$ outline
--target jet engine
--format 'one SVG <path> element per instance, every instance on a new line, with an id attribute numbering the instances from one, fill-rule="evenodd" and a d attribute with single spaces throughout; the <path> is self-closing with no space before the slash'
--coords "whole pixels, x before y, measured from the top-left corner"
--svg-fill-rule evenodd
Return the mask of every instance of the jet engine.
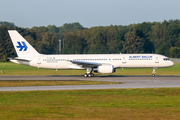
<path id="1" fill-rule="evenodd" d="M 109 65 L 108 63 L 108 65 L 102 64 L 102 65 L 97 67 L 97 68 L 93 70 L 95 73 L 100 73 L 107 74 L 116 72 L 116 70 L 113 65 Z"/>

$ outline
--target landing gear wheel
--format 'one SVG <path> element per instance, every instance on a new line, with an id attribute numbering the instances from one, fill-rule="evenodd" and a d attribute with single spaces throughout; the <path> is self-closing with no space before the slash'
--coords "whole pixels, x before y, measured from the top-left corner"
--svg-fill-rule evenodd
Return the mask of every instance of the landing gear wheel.
<path id="1" fill-rule="evenodd" d="M 95 76 L 93 75 L 95 74 L 91 73 L 91 77 Z"/>
<path id="2" fill-rule="evenodd" d="M 89 77 L 93 77 L 95 75 L 93 73 L 89 73 L 88 76 Z"/>
<path id="3" fill-rule="evenodd" d="M 95 75 L 93 73 L 89 73 L 88 75 L 87 73 L 83 75 L 85 76 L 83 77 L 93 77 Z"/>
<path id="4" fill-rule="evenodd" d="M 91 74 L 88 74 L 88 77 L 92 77 Z"/>
<path id="5" fill-rule="evenodd" d="M 152 77 L 155 77 L 155 74 L 152 74 Z"/>
<path id="6" fill-rule="evenodd" d="M 88 75 L 89 74 L 84 74 L 84 77 L 87 77 Z"/>

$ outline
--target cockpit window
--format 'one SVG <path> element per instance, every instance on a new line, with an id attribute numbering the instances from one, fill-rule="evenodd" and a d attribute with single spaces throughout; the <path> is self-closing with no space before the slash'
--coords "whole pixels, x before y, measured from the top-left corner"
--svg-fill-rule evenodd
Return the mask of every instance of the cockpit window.
<path id="1" fill-rule="evenodd" d="M 169 58 L 165 58 L 162 60 L 166 61 L 171 60 Z"/>

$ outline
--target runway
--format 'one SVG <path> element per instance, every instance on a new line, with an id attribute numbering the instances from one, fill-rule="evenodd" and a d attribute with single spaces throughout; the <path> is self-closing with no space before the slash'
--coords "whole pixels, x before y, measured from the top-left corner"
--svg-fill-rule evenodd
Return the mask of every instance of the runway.
<path id="1" fill-rule="evenodd" d="M 22 91 L 49 90 L 74 90 L 93 89 L 113 89 L 132 88 L 153 88 L 172 87 L 180 87 L 180 76 L 158 76 L 154 77 L 148 76 L 97 76 L 90 78 L 85 78 L 81 76 L 0 76 L 0 80 L 83 80 L 102 81 L 108 81 L 121 82 L 124 84 L 115 84 L 97 85 L 68 85 L 50 86 L 40 86 L 22 87 L 0 87 L 0 91 Z"/>

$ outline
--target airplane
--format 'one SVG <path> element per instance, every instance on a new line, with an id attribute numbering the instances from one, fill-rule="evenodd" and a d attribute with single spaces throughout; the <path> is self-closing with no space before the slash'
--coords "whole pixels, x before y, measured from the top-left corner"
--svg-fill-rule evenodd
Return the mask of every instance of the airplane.
<path id="1" fill-rule="evenodd" d="M 163 67 L 169 67 L 174 65 L 174 63 L 167 57 L 162 55 L 156 54 L 61 54 L 57 54 L 47 55 L 38 53 L 19 33 L 15 30 L 8 30 L 8 32 L 12 41 L 18 57 L 12 58 L 9 60 L 12 62 L 20 64 L 25 65 L 31 66 L 39 68 L 54 69 L 58 70 L 59 69 L 86 69 L 87 71 L 84 75 L 84 77 L 92 77 L 95 75 L 92 73 L 97 73 L 108 74 L 116 72 L 116 68 L 153 68 L 152 76 L 154 77 L 156 72 L 155 69 Z"/>

